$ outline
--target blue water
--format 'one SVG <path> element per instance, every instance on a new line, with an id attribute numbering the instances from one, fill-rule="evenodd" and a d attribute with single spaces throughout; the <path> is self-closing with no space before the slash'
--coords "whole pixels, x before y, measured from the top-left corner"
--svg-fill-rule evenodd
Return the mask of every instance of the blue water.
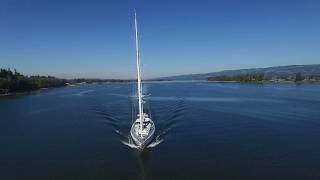
<path id="1" fill-rule="evenodd" d="M 17 179 L 57 179 L 61 180 L 80 179 L 155 179 L 162 180 L 166 179 L 197 180 L 204 179 L 235 180 L 242 179 L 267 180 L 320 179 L 320 84 L 250 84 L 194 82 L 157 82 L 144 84 L 145 94 L 152 94 L 146 98 L 146 109 L 151 115 L 156 124 L 156 136 L 152 146 L 143 152 L 139 152 L 128 143 L 128 135 L 131 122 L 136 113 L 135 104 L 135 84 L 109 84 L 59 88 L 33 92 L 28 94 L 0 98 L 0 179 L 6 180 Z"/>

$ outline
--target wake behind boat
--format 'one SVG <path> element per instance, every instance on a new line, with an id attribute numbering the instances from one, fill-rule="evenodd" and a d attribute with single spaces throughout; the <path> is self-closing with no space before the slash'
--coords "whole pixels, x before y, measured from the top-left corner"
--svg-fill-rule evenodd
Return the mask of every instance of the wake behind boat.
<path id="1" fill-rule="evenodd" d="M 142 92 L 141 74 L 140 59 L 140 53 L 138 35 L 138 29 L 136 11 L 135 13 L 135 20 L 134 18 L 135 26 L 135 41 L 136 47 L 137 79 L 138 103 L 139 107 L 139 113 L 137 116 L 137 118 L 133 124 L 130 130 L 130 134 L 134 143 L 138 146 L 139 149 L 144 149 L 152 140 L 154 135 L 155 129 L 155 125 L 154 123 L 147 113 L 144 112 L 144 109 L 143 104 L 144 104 Z"/>

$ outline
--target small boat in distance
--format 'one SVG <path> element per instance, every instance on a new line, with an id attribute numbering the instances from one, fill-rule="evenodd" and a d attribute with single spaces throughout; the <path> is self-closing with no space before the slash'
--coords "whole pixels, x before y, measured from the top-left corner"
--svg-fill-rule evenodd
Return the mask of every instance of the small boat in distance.
<path id="1" fill-rule="evenodd" d="M 142 92 L 141 72 L 140 61 L 140 53 L 138 35 L 138 29 L 136 12 L 136 10 L 134 14 L 135 32 L 135 37 L 136 53 L 137 75 L 137 85 L 138 99 L 139 115 L 138 113 L 137 118 L 133 123 L 130 132 L 133 142 L 136 144 L 139 149 L 144 149 L 152 140 L 154 135 L 155 129 L 155 125 L 154 123 L 147 113 L 144 112 L 144 109 L 143 104 L 144 104 Z"/>

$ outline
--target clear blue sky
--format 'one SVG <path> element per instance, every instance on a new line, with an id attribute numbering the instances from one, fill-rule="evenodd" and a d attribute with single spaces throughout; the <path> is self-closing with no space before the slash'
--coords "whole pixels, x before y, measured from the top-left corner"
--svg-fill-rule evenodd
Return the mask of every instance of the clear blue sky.
<path id="1" fill-rule="evenodd" d="M 52 75 L 69 78 L 74 77 L 129 78 L 135 76 L 135 63 L 133 17 L 133 9 L 137 8 L 141 37 L 141 45 L 143 72 L 145 78 L 181 74 L 210 72 L 229 69 L 299 64 L 320 64 L 320 0 L 179 0 L 13 0 L 0 0 L 0 67 L 16 69 L 26 74 L 33 74 Z"/>

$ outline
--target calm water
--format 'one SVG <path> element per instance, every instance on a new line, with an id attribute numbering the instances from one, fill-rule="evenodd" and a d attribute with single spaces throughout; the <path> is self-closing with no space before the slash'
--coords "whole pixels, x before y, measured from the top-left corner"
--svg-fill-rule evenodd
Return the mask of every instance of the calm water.
<path id="1" fill-rule="evenodd" d="M 6 180 L 17 179 L 54 179 L 61 180 L 82 179 L 89 180 L 102 179 L 106 180 L 121 179 L 176 179 L 186 180 L 215 179 L 247 179 L 266 180 L 320 179 L 320 85 L 314 84 L 297 85 L 293 84 L 246 84 L 193 82 L 183 83 L 145 83 L 146 93 L 150 93 L 146 107 L 151 113 L 157 127 L 156 138 L 151 147 L 141 153 L 128 145 L 128 133 L 132 119 L 134 96 L 134 84 L 93 85 L 52 89 L 31 94 L 0 98 L 0 179 Z"/>

